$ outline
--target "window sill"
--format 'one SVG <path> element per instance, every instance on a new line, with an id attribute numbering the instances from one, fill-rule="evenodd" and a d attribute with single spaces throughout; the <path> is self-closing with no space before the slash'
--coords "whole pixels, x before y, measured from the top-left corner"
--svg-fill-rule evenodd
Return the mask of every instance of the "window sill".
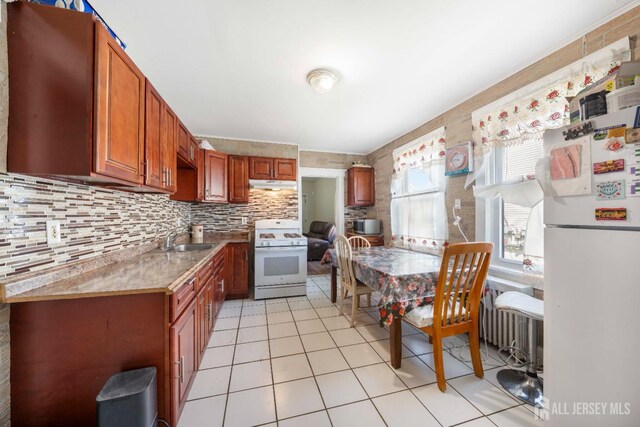
<path id="1" fill-rule="evenodd" d="M 533 289 L 543 290 L 543 285 L 541 282 L 532 283 L 528 282 L 523 279 L 523 273 L 521 269 L 515 269 L 493 264 L 489 269 L 488 280 L 489 280 L 495 283 L 500 283 L 509 286 L 514 286 L 526 288 L 530 288 L 532 296 Z"/>

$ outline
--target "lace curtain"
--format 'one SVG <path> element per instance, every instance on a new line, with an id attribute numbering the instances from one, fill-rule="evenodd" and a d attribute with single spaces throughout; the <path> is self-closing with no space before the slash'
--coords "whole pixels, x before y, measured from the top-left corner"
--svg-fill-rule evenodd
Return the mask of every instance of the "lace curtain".
<path id="1" fill-rule="evenodd" d="M 441 127 L 393 151 L 394 167 L 391 183 L 391 217 L 392 245 L 419 251 L 440 254 L 445 244 L 448 232 L 445 197 L 447 179 L 444 174 L 445 138 L 445 128 Z"/>
<path id="2" fill-rule="evenodd" d="M 569 104 L 566 97 L 572 97 L 595 82 L 616 71 L 622 62 L 630 59 L 629 40 L 625 38 L 564 68 L 518 92 L 523 96 L 502 103 L 498 101 L 472 114 L 473 139 L 476 144 L 476 155 L 488 151 L 495 145 L 502 146 L 524 143 L 528 140 L 541 138 L 545 130 L 559 128 L 569 124 Z"/>

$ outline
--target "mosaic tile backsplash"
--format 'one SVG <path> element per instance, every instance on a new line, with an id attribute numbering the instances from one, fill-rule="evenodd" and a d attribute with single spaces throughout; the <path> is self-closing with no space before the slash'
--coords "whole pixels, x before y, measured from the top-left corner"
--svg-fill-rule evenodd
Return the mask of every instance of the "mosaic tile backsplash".
<path id="1" fill-rule="evenodd" d="M 249 204 L 231 204 L 225 205 L 191 204 L 191 223 L 199 223 L 204 225 L 205 231 L 254 231 L 255 220 L 270 219 L 298 219 L 298 193 L 293 190 L 272 191 L 259 189 L 250 189 Z M 242 225 L 242 217 L 246 217 L 248 221 L 247 225 Z"/>
<path id="2" fill-rule="evenodd" d="M 41 270 L 73 261 L 97 256 L 117 250 L 134 246 L 161 238 L 171 231 L 186 232 L 189 224 L 190 204 L 171 201 L 167 195 L 137 194 L 13 174 L 0 174 L 0 278 L 25 272 Z M 61 243 L 53 246 L 47 245 L 45 224 L 47 220 L 59 220 L 61 227 Z"/>

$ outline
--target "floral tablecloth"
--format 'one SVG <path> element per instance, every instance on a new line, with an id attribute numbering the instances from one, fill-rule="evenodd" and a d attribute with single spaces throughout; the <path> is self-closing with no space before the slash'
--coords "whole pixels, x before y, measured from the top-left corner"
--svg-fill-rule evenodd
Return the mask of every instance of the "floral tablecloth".
<path id="1" fill-rule="evenodd" d="M 395 317 L 401 317 L 413 309 L 433 302 L 433 298 L 441 263 L 441 258 L 437 256 L 398 248 L 386 247 L 363 248 L 353 252 L 354 273 L 358 280 L 375 290 L 380 292 L 382 296 L 379 302 L 380 320 L 381 326 L 390 324 Z M 328 249 L 321 262 L 326 263 L 331 262 L 334 267 L 338 267 L 335 249 Z"/>

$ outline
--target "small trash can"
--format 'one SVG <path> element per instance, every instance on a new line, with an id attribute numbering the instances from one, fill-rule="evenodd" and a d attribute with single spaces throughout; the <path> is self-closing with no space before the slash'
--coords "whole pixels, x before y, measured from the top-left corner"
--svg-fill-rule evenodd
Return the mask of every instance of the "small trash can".
<path id="1" fill-rule="evenodd" d="M 157 376 L 155 366 L 123 372 L 111 376 L 96 398 L 98 427 L 155 427 L 157 422 Z"/>

